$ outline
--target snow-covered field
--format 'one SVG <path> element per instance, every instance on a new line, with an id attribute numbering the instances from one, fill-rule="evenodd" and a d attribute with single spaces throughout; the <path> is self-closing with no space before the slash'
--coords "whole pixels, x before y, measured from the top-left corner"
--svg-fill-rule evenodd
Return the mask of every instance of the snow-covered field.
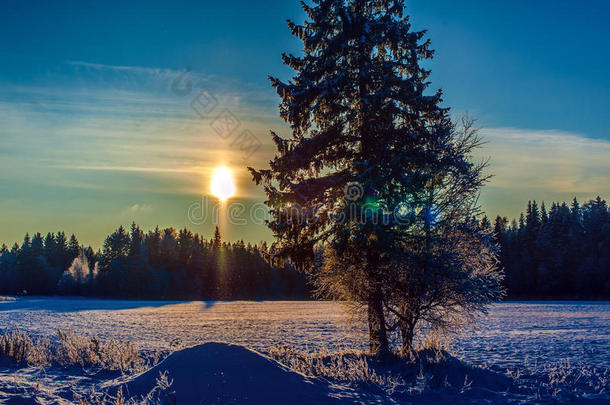
<path id="1" fill-rule="evenodd" d="M 295 346 L 298 350 L 309 352 L 366 347 L 365 336 L 349 323 L 341 305 L 327 302 L 166 302 L 33 298 L 0 301 L 0 330 L 16 326 L 35 335 L 53 335 L 58 327 L 107 339 L 129 340 L 145 350 L 175 350 L 207 342 L 224 342 L 241 345 L 264 353 L 276 345 Z M 453 343 L 456 355 L 475 365 L 489 366 L 497 370 L 527 370 L 531 372 L 560 364 L 562 368 L 591 368 L 608 369 L 610 365 L 610 302 L 512 302 L 493 305 L 489 315 L 481 320 L 477 329 L 466 332 Z M 6 385 L 11 374 L 5 369 L 0 375 Z"/>
<path id="2" fill-rule="evenodd" d="M 302 350 L 315 351 L 322 349 L 365 348 L 365 336 L 354 333 L 340 304 L 326 302 L 167 302 L 32 298 L 20 298 L 15 301 L 0 301 L 0 329 L 15 326 L 37 335 L 53 335 L 58 328 L 96 335 L 104 339 L 114 338 L 136 342 L 143 349 L 170 349 L 198 344 L 206 341 L 229 342 L 264 351 L 276 344 L 293 345 Z M 482 318 L 477 329 L 468 332 L 454 343 L 455 350 L 472 363 L 517 366 L 527 362 L 540 364 L 566 360 L 575 365 L 581 361 L 591 365 L 608 366 L 610 361 L 610 302 L 516 302 L 493 305 L 488 317 Z"/>

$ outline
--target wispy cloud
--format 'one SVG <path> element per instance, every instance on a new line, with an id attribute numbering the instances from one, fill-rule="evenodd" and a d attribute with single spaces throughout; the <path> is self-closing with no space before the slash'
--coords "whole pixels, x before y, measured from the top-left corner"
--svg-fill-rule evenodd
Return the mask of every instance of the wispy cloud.
<path id="1" fill-rule="evenodd" d="M 483 155 L 490 158 L 490 172 L 495 175 L 483 193 L 484 199 L 483 203 L 488 212 L 499 213 L 516 216 L 528 199 L 547 200 L 565 200 L 573 198 L 588 199 L 599 195 L 609 197 L 610 190 L 610 140 L 590 138 L 577 134 L 553 130 L 531 130 L 515 128 L 491 128 L 482 130 L 481 134 L 488 142 L 482 150 Z"/>
<path id="2" fill-rule="evenodd" d="M 206 188 L 203 179 L 215 165 L 222 164 L 235 167 L 240 181 L 244 186 L 244 195 L 255 194 L 245 170 L 246 165 L 261 166 L 267 161 L 270 151 L 267 131 L 282 124 L 273 109 L 267 110 L 257 102 L 268 97 L 248 88 L 233 88 L 234 83 L 224 84 L 201 73 L 191 72 L 189 78 L 194 84 L 193 94 L 183 97 L 172 93 L 170 87 L 178 71 L 134 66 L 113 66 L 76 61 L 68 63 L 52 75 L 48 83 L 31 83 L 26 86 L 9 84 L 9 91 L 0 96 L 0 113 L 5 117 L 0 133 L 3 141 L 1 145 L 0 177 L 18 182 L 64 185 L 113 190 L 135 187 L 139 190 L 152 190 L 162 184 L 163 193 L 188 193 L 199 194 Z M 223 139 L 210 128 L 212 117 L 202 119 L 189 104 L 203 85 L 219 100 L 219 110 L 228 108 L 238 117 L 243 126 L 261 138 L 264 146 L 245 163 L 240 153 L 232 153 L 231 140 Z M 29 168 L 16 172 L 13 168 L 26 162 Z M 38 176 L 42 170 L 46 177 Z"/>
<path id="3" fill-rule="evenodd" d="M 124 215 L 127 214 L 145 213 L 149 213 L 153 211 L 153 206 L 150 204 L 140 204 L 136 203 L 126 208 L 123 212 Z"/>
<path id="4" fill-rule="evenodd" d="M 68 61 L 67 64 L 75 66 L 80 66 L 95 69 L 106 70 L 125 71 L 141 73 L 151 73 L 155 74 L 159 72 L 170 73 L 178 73 L 177 71 L 170 69 L 151 68 L 136 66 L 129 66 L 113 65 L 105 64 L 93 63 L 82 61 Z"/>
<path id="5" fill-rule="evenodd" d="M 96 171 L 106 171 L 129 172 L 158 173 L 201 173 L 201 168 L 174 168 L 152 167 L 117 166 L 84 166 L 56 165 L 57 168 L 77 170 Z"/>
<path id="6" fill-rule="evenodd" d="M 482 134 L 489 142 L 484 150 L 491 158 L 492 170 L 496 176 L 493 182 L 494 186 L 513 188 L 517 187 L 538 188 L 549 188 L 562 192 L 584 193 L 610 191 L 610 141 L 606 140 L 588 138 L 580 135 L 557 131 L 533 131 L 511 128 L 483 129 Z"/>
<path id="7" fill-rule="evenodd" d="M 194 96 L 180 97 L 170 91 L 171 83 L 178 71 L 132 66 L 114 66 L 71 61 L 54 75 L 59 79 L 49 84 L 9 85 L 0 97 L 0 113 L 4 117 L 0 132 L 0 182 L 15 195 L 5 197 L 25 201 L 52 197 L 66 204 L 66 211 L 90 209 L 92 217 L 108 207 L 108 218 L 118 212 L 127 215 L 150 213 L 154 203 L 155 219 L 171 225 L 170 214 L 181 218 L 183 200 L 207 194 L 209 177 L 214 167 L 221 164 L 233 167 L 241 198 L 263 199 L 262 191 L 252 183 L 245 166 L 264 167 L 275 152 L 267 134 L 270 128 L 286 135 L 290 130 L 278 116 L 272 91 L 218 83 L 203 74 L 193 73 L 192 80 L 197 85 L 208 86 L 220 103 L 220 109 L 228 108 L 241 120 L 242 128 L 251 130 L 264 145 L 245 162 L 240 152 L 236 154 L 230 140 L 222 138 L 211 129 L 210 122 L 214 117 L 201 118 L 191 108 L 190 103 Z M 544 131 L 515 128 L 488 128 L 480 132 L 488 142 L 482 151 L 482 156 L 491 158 L 490 171 L 496 175 L 483 192 L 482 205 L 489 213 L 516 216 L 528 199 L 549 200 L 568 199 L 574 196 L 585 199 L 597 195 L 610 196 L 610 141 L 590 138 L 576 134 L 552 130 Z M 99 197 L 105 194 L 112 195 L 115 201 L 104 201 Z"/>

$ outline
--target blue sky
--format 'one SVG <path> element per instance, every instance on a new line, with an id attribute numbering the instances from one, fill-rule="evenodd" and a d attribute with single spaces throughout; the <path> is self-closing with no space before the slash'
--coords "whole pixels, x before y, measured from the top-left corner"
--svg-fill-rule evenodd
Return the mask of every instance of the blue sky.
<path id="1" fill-rule="evenodd" d="M 0 114 L 3 124 L 0 128 L 0 243 L 20 240 L 25 232 L 63 230 L 76 233 L 85 242 L 100 246 L 104 234 L 133 220 L 145 226 L 186 226 L 209 235 L 214 225 L 189 221 L 187 210 L 207 193 L 210 173 L 218 164 L 231 165 L 238 179 L 238 200 L 249 206 L 263 200 L 260 191 L 250 184 L 245 165 L 261 166 L 274 155 L 267 131 L 289 132 L 276 113 L 278 100 L 266 79 L 270 73 L 287 79 L 291 72 L 281 65 L 280 52 L 299 52 L 299 42 L 290 36 L 284 20 L 305 18 L 296 1 L 168 2 L 55 2 L 8 0 L 0 4 Z M 494 177 L 480 199 L 487 213 L 516 216 L 529 198 L 547 201 L 610 195 L 610 132 L 609 21 L 610 3 L 603 1 L 570 2 L 566 1 L 415 1 L 406 2 L 415 29 L 427 28 L 437 54 L 432 64 L 432 88 L 443 88 L 445 102 L 457 115 L 467 111 L 477 118 L 488 143 L 480 155 L 490 157 Z M 227 109 L 264 144 L 255 154 L 246 158 L 212 130 L 210 117 L 202 118 L 191 108 L 191 101 L 203 89 L 218 99 L 218 111 Z M 227 239 L 242 237 L 251 241 L 270 238 L 263 226 L 225 225 Z M 194 89 L 182 97 L 171 90 L 171 82 L 187 68 Z"/>

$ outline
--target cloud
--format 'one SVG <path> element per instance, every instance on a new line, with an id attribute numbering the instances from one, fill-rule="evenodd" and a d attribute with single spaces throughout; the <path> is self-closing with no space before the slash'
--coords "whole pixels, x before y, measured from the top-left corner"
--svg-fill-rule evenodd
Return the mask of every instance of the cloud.
<path id="1" fill-rule="evenodd" d="M 182 97 L 171 92 L 171 84 L 178 71 L 131 66 L 113 66 L 70 61 L 51 74 L 48 81 L 31 83 L 27 85 L 8 83 L 0 99 L 0 112 L 5 118 L 0 131 L 0 178 L 15 185 L 62 186 L 91 189 L 150 191 L 198 195 L 208 188 L 205 182 L 208 171 L 221 164 L 235 168 L 245 196 L 255 195 L 259 190 L 254 190 L 245 166 L 262 167 L 272 154 L 268 129 L 280 129 L 284 124 L 277 116 L 275 106 L 268 108 L 270 89 L 260 92 L 250 86 L 214 80 L 202 73 L 190 72 L 194 86 L 192 94 Z M 263 143 L 262 147 L 247 159 L 233 142 L 235 137 L 222 138 L 210 126 L 215 114 L 203 119 L 192 109 L 191 102 L 203 85 L 219 101 L 216 113 L 227 108 L 239 119 L 241 125 L 235 133 L 248 129 Z"/>
<path id="2" fill-rule="evenodd" d="M 217 165 L 227 165 L 234 169 L 241 197 L 263 199 L 261 188 L 254 186 L 245 166 L 264 167 L 275 152 L 268 134 L 270 128 L 285 136 L 291 129 L 278 117 L 275 97 L 272 91 L 191 72 L 195 92 L 183 97 L 171 92 L 171 83 L 180 72 L 175 70 L 128 66 L 101 65 L 84 62 L 69 62 L 45 80 L 27 85 L 7 84 L 0 99 L 0 113 L 4 118 L 0 133 L 0 180 L 16 188 L 30 187 L 33 196 L 40 187 L 68 187 L 97 191 L 129 191 L 128 200 L 119 202 L 113 211 L 122 210 L 131 200 L 150 199 L 132 193 L 201 195 L 207 193 L 209 173 Z M 489 212 L 515 216 L 529 200 L 568 200 L 575 196 L 584 199 L 610 196 L 610 140 L 588 138 L 582 135 L 554 130 L 532 130 L 517 128 L 487 128 L 480 133 L 488 142 L 481 151 L 481 157 L 489 157 L 491 161 L 489 172 L 496 175 L 482 193 L 483 208 Z M 246 160 L 233 143 L 234 138 L 223 139 L 211 128 L 212 115 L 203 119 L 191 108 L 191 102 L 202 87 L 211 92 L 219 101 L 218 111 L 228 108 L 242 124 L 238 132 L 248 128 L 261 142 L 263 146 Z M 145 204 L 130 205 L 126 213 L 147 212 L 152 206 Z"/>
<path id="3" fill-rule="evenodd" d="M 94 69 L 105 70 L 129 71 L 132 72 L 145 73 L 154 74 L 158 72 L 165 72 L 177 74 L 179 72 L 169 69 L 149 68 L 145 67 L 133 66 L 111 65 L 105 64 L 93 63 L 82 61 L 70 61 L 66 63 L 74 66 L 80 66 Z"/>
<path id="4" fill-rule="evenodd" d="M 117 166 L 97 166 L 75 165 L 57 165 L 56 168 L 91 171 L 106 171 L 129 172 L 158 173 L 179 173 L 186 174 L 201 173 L 201 169 L 196 167 L 190 168 L 174 168 L 152 167 Z"/>
<path id="5" fill-rule="evenodd" d="M 124 210 L 123 214 L 148 213 L 149 213 L 153 211 L 153 206 L 149 204 L 137 204 L 137 203 L 133 205 Z"/>
<path id="6" fill-rule="evenodd" d="M 533 199 L 550 201 L 569 200 L 575 196 L 582 200 L 593 198 L 598 195 L 610 197 L 610 140 L 589 138 L 578 134 L 553 130 L 531 130 L 515 128 L 490 128 L 481 130 L 481 136 L 488 142 L 481 150 L 482 157 L 490 157 L 490 166 L 488 170 L 494 176 L 483 192 L 483 206 L 488 212 L 499 213 L 515 217 L 528 201 Z"/>
<path id="7" fill-rule="evenodd" d="M 509 128 L 484 129 L 480 133 L 488 142 L 483 151 L 491 157 L 491 168 L 496 176 L 493 182 L 494 186 L 512 188 L 516 187 L 537 188 L 548 188 L 561 192 L 582 193 L 608 191 L 610 187 L 610 141 L 606 140 L 588 138 L 575 134 L 557 131 L 540 131 Z"/>

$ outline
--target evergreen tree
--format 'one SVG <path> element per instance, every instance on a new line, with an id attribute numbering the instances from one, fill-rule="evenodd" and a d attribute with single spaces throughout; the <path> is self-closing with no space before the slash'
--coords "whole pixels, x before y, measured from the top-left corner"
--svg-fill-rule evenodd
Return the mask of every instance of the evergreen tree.
<path id="1" fill-rule="evenodd" d="M 541 225 L 543 225 L 547 223 L 548 221 L 548 214 L 545 205 L 544 201 L 543 200 L 541 207 Z"/>
<path id="2" fill-rule="evenodd" d="M 129 255 L 134 256 L 139 255 L 142 251 L 142 246 L 144 242 L 144 234 L 137 225 L 133 222 L 131 226 L 130 236 L 130 240 Z"/>
<path id="3" fill-rule="evenodd" d="M 445 109 L 440 107 L 441 91 L 426 96 L 429 72 L 419 64 L 432 56 L 428 40 L 423 40 L 425 32 L 412 31 L 401 0 L 315 0 L 312 6 L 301 3 L 309 18 L 304 25 L 288 22 L 292 33 L 303 41 L 304 56 L 283 55 L 283 62 L 297 72 L 293 80 L 286 83 L 273 77 L 270 81 L 282 99 L 279 115 L 291 125 L 293 135 L 289 140 L 271 133 L 279 153 L 268 170 L 250 169 L 256 183 L 264 182 L 272 217 L 269 226 L 277 239 L 274 252 L 280 257 L 290 258 L 295 267 L 312 269 L 316 247 L 324 246 L 327 258 L 323 270 L 314 272 L 313 276 L 321 291 L 334 297 L 362 304 L 367 312 L 371 353 L 384 355 L 389 350 L 385 309 L 387 280 L 395 279 L 395 257 L 410 234 L 392 214 L 404 208 L 417 210 L 424 226 L 434 216 L 430 188 L 435 181 L 429 177 L 434 164 L 452 164 L 457 162 L 441 162 L 452 128 Z"/>
<path id="4" fill-rule="evenodd" d="M 24 237 L 24 239 L 21 246 L 20 251 L 22 255 L 25 255 L 30 253 L 31 243 L 31 239 L 29 233 L 25 233 L 27 234 Z"/>
<path id="5" fill-rule="evenodd" d="M 178 249 L 178 244 L 176 232 L 175 228 L 167 228 L 163 230 L 159 248 L 160 249 L 159 254 L 160 254 L 159 261 L 160 266 L 169 271 L 175 271 L 179 270 Z"/>
<path id="6" fill-rule="evenodd" d="M 491 230 L 492 228 L 492 227 L 491 223 L 486 215 L 484 215 L 481 221 L 481 228 L 487 230 Z"/>
<path id="7" fill-rule="evenodd" d="M 75 235 L 73 234 L 72 233 L 68 242 L 67 253 L 67 257 L 70 262 L 73 262 L 76 258 L 80 256 L 81 250 L 80 245 Z"/>
<path id="8" fill-rule="evenodd" d="M 0 293 L 7 294 L 15 294 L 18 290 L 19 277 L 17 263 L 17 257 L 15 249 L 9 250 L 7 246 L 4 243 L 0 252 Z"/>
<path id="9" fill-rule="evenodd" d="M 71 260 L 69 259 L 67 249 L 68 249 L 67 244 L 67 240 L 64 232 L 58 232 L 55 239 L 55 256 L 57 261 L 57 265 L 62 272 L 66 270 L 71 264 Z"/>
<path id="10" fill-rule="evenodd" d="M 493 230 L 495 241 L 499 248 L 498 257 L 503 266 L 504 271 L 505 269 L 505 278 L 503 284 L 506 290 L 510 282 L 509 278 L 510 272 L 506 270 L 510 269 L 511 264 L 509 261 L 510 256 L 509 255 L 510 250 L 509 245 L 509 237 L 510 229 L 508 226 L 508 220 L 506 217 L 502 217 L 498 215 L 494 221 Z"/>
<path id="11" fill-rule="evenodd" d="M 31 252 L 33 256 L 43 256 L 44 252 L 44 242 L 41 234 L 40 233 L 36 233 L 32 238 L 31 243 Z"/>
<path id="12" fill-rule="evenodd" d="M 608 265 L 607 261 L 608 253 L 608 232 L 610 229 L 610 216 L 606 202 L 599 197 L 583 205 L 580 211 L 580 217 L 582 225 L 582 247 L 584 254 L 582 255 L 581 272 L 579 279 L 581 294 L 591 294 L 595 296 L 601 296 L 608 279 L 604 279 L 603 274 L 608 272 Z"/>
<path id="13" fill-rule="evenodd" d="M 536 241 L 541 225 L 540 214 L 536 200 L 528 202 L 525 220 L 525 226 L 524 241 L 526 248 L 526 252 L 528 260 L 525 265 L 524 270 L 526 274 L 526 288 L 530 293 L 537 290 L 538 286 L 538 272 L 539 252 L 536 247 Z"/>
<path id="14" fill-rule="evenodd" d="M 145 239 L 144 243 L 149 259 L 149 264 L 155 266 L 159 263 L 160 253 L 160 245 L 161 235 L 160 231 L 157 226 L 154 231 L 148 233 Z"/>
<path id="15" fill-rule="evenodd" d="M 120 226 L 117 230 L 107 237 L 104 242 L 104 256 L 107 262 L 110 262 L 115 259 L 127 257 L 129 255 L 130 245 L 131 240 L 129 234 L 126 232 L 124 227 Z"/>
<path id="16" fill-rule="evenodd" d="M 221 247 L 222 243 L 221 235 L 218 226 L 216 226 L 213 239 L 212 244 L 215 249 L 219 249 Z"/>
<path id="17" fill-rule="evenodd" d="M 47 233 L 44 240 L 44 254 L 46 258 L 49 265 L 54 267 L 58 265 L 57 260 L 57 249 L 56 245 L 55 236 L 53 233 Z"/>

